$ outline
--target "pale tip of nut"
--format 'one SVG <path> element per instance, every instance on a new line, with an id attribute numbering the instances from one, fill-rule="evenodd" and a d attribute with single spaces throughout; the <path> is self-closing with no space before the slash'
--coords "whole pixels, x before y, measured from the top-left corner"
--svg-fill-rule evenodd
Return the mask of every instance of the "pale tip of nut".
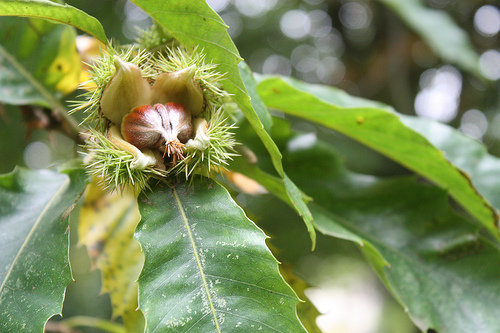
<path id="1" fill-rule="evenodd" d="M 108 139 L 117 147 L 132 154 L 134 158 L 130 165 L 131 169 L 144 169 L 149 166 L 153 166 L 157 164 L 157 160 L 155 156 L 151 151 L 147 150 L 143 152 L 133 145 L 128 142 L 124 140 L 117 126 L 111 126 L 107 134 Z"/>
<path id="2" fill-rule="evenodd" d="M 129 65 L 128 63 L 124 62 L 121 58 L 116 55 L 114 55 L 113 58 L 113 62 L 117 70 L 128 71 L 130 70 Z"/>
<path id="3" fill-rule="evenodd" d="M 139 153 L 131 163 L 130 165 L 131 169 L 139 169 L 143 170 L 149 166 L 153 166 L 157 164 L 157 160 L 153 152 L 149 150 L 146 150 Z"/>
<path id="4" fill-rule="evenodd" d="M 208 146 L 210 142 L 210 138 L 207 133 L 208 128 L 208 124 L 206 120 L 202 118 L 195 118 L 193 121 L 193 134 L 194 138 L 188 140 L 186 144 L 185 143 L 186 148 L 190 149 L 205 150 Z"/>
<path id="5" fill-rule="evenodd" d="M 192 66 L 187 67 L 179 72 L 187 72 L 186 77 L 190 79 L 194 79 L 194 76 L 196 72 L 196 66 L 194 65 L 190 65 Z"/>

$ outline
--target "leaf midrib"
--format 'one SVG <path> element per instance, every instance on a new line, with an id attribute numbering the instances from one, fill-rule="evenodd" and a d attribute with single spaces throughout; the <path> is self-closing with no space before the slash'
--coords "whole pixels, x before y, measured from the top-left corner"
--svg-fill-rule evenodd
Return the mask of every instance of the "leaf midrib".
<path id="1" fill-rule="evenodd" d="M 214 321 L 216 328 L 217 333 L 222 333 L 219 324 L 215 309 L 210 293 L 209 288 L 203 268 L 198 253 L 197 247 L 187 218 L 181 201 L 179 197 L 175 188 L 173 188 L 173 194 L 176 202 L 184 224 L 192 247 L 194 256 L 200 275 L 207 298 Z"/>
<path id="2" fill-rule="evenodd" d="M 31 75 L 15 58 L 15 57 L 10 54 L 4 47 L 0 45 L 0 56 L 2 56 L 32 85 L 49 103 L 52 108 L 57 109 L 64 109 L 62 105 L 53 97 L 51 93 L 44 88 L 42 84 Z"/>
<path id="3" fill-rule="evenodd" d="M 68 177 L 61 185 L 57 191 L 56 191 L 52 197 L 47 203 L 39 216 L 33 225 L 25 240 L 20 248 L 17 253 L 5 277 L 0 286 L 0 295 L 1 295 L 4 287 L 5 287 L 8 280 L 18 259 L 19 259 L 20 255 L 26 247 L 34 232 L 37 228 L 40 223 L 43 219 L 45 215 L 48 210 L 52 205 L 56 198 L 60 197 L 60 193 L 61 193 L 67 189 L 67 185 L 70 183 L 70 179 Z M 0 49 L 2 48 L 0 45 Z"/>

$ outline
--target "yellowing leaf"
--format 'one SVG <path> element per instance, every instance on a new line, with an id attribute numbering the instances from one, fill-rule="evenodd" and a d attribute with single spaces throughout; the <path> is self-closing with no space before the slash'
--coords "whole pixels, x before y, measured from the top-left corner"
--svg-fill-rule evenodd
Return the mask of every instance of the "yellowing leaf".
<path id="1" fill-rule="evenodd" d="M 227 179 L 231 182 L 241 191 L 245 193 L 254 195 L 267 193 L 267 190 L 263 186 L 253 179 L 248 177 L 241 173 L 232 171 L 222 170 Z"/>
<path id="2" fill-rule="evenodd" d="M 78 87 L 81 69 L 80 57 L 76 49 L 75 41 L 76 35 L 74 29 L 65 29 L 61 35 L 61 39 L 57 56 L 50 66 L 47 72 L 47 79 L 46 84 L 50 86 L 51 84 L 50 80 L 56 81 L 54 85 L 55 89 L 65 94 L 67 94 L 73 91 Z"/>
<path id="3" fill-rule="evenodd" d="M 43 20 L 11 17 L 2 17 L 0 21 L 0 99 L 3 103 L 16 105 L 35 104 L 54 108 L 56 98 L 52 95 L 56 90 L 65 94 L 75 90 L 78 84 L 81 67 L 80 58 L 76 50 L 75 39 L 76 35 L 74 28 L 68 26 L 53 24 Z"/>
<path id="4" fill-rule="evenodd" d="M 80 212 L 80 218 L 78 230 L 80 244 L 86 246 L 94 266 L 100 269 L 102 273 L 102 291 L 110 294 L 113 311 L 113 317 L 128 315 L 137 308 L 137 279 L 144 263 L 144 257 L 137 242 L 132 238 L 135 228 L 140 219 L 136 198 L 131 190 L 127 189 L 120 193 L 115 192 L 111 193 L 106 192 L 99 188 L 94 180 L 88 187 L 84 204 Z"/>

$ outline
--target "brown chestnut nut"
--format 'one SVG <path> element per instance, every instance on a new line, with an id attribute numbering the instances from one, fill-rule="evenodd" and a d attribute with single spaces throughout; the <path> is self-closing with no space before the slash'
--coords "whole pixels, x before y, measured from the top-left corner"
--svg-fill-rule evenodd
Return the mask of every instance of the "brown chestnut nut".
<path id="1" fill-rule="evenodd" d="M 173 162 L 175 166 L 177 159 L 183 159 L 182 151 L 185 143 L 191 137 L 193 130 L 192 128 L 191 115 L 181 104 L 173 103 L 165 103 L 167 104 L 144 105 L 135 108 L 123 118 L 121 128 L 122 135 L 124 139 L 138 148 L 143 149 L 159 148 L 164 152 L 163 156 L 173 157 Z"/>
<path id="2" fill-rule="evenodd" d="M 172 133 L 178 138 L 181 143 L 186 143 L 192 135 L 193 129 L 191 115 L 181 104 L 173 103 L 166 103 L 165 106 L 167 108 L 169 117 L 169 122 L 172 129 Z"/>
<path id="3" fill-rule="evenodd" d="M 135 108 L 123 118 L 121 128 L 122 135 L 124 139 L 135 146 L 140 149 L 155 148 L 161 147 L 165 142 L 166 132 L 170 130 L 164 127 L 164 122 L 163 118 L 167 118 L 166 115 L 161 116 L 162 109 L 159 110 L 149 105 L 143 105 Z M 166 123 L 168 126 L 168 121 Z"/>

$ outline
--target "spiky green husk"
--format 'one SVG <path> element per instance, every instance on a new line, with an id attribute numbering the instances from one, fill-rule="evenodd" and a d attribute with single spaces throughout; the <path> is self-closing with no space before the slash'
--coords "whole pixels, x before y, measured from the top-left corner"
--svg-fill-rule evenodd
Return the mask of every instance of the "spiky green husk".
<path id="1" fill-rule="evenodd" d="M 148 52 L 131 47 L 124 49 L 119 49 L 109 46 L 107 49 L 102 51 L 101 56 L 95 59 L 91 64 L 87 64 L 89 67 L 90 80 L 82 83 L 81 87 L 90 87 L 84 93 L 80 95 L 80 100 L 76 101 L 72 101 L 72 108 L 71 113 L 82 111 L 87 115 L 82 122 L 102 132 L 105 130 L 106 124 L 105 120 L 100 112 L 100 102 L 104 89 L 114 76 L 116 69 L 114 62 L 114 56 L 118 56 L 121 60 L 135 64 L 140 68 L 144 77 L 150 78 L 156 75 L 156 71 L 153 68 L 152 64 L 148 61 L 151 56 Z"/>
<path id="2" fill-rule="evenodd" d="M 91 136 L 87 141 L 85 146 L 86 150 L 84 161 L 89 174 L 99 179 L 100 186 L 104 189 L 111 191 L 118 189 L 122 189 L 130 184 L 136 192 L 148 187 L 148 181 L 150 177 L 165 177 L 167 173 L 152 166 L 149 166 L 143 169 L 133 167 L 134 155 L 117 147 L 103 134 L 95 130 L 90 130 Z"/>
<path id="3" fill-rule="evenodd" d="M 190 54 L 187 50 L 178 47 L 167 50 L 166 55 L 159 53 L 155 62 L 155 67 L 158 72 L 171 72 L 181 70 L 193 66 L 196 68 L 194 76 L 194 80 L 199 84 L 203 92 L 207 104 L 206 108 L 218 108 L 223 104 L 227 93 L 221 89 L 220 82 L 224 75 L 216 71 L 217 66 L 213 64 L 205 62 L 205 56 L 202 51 L 198 51 L 196 47 Z"/>
<path id="4" fill-rule="evenodd" d="M 151 28 L 142 31 L 139 38 L 137 39 L 137 43 L 141 49 L 147 50 L 151 52 L 163 52 L 166 46 L 173 46 L 177 44 L 174 38 L 170 35 L 160 26 L 154 23 Z"/>
<path id="5" fill-rule="evenodd" d="M 195 50 L 191 53 L 180 47 L 170 48 L 165 48 L 160 52 L 151 52 L 132 47 L 125 49 L 109 47 L 103 54 L 89 65 L 91 80 L 82 84 L 87 86 L 92 83 L 92 88 L 85 92 L 82 96 L 83 101 L 75 102 L 72 112 L 83 110 L 86 115 L 84 122 L 91 128 L 90 137 L 86 145 L 87 152 L 86 165 L 90 175 L 99 177 L 104 188 L 111 190 L 122 188 L 127 185 L 131 185 L 137 191 L 148 187 L 148 180 L 152 177 L 161 178 L 183 174 L 188 177 L 194 174 L 207 174 L 227 165 L 229 160 L 235 155 L 233 148 L 236 144 L 232 131 L 234 127 L 229 120 L 231 116 L 228 106 L 231 102 L 231 98 L 221 87 L 220 81 L 224 75 L 216 71 L 216 65 L 205 63 L 205 57 L 202 51 Z M 152 84 L 157 76 L 164 72 L 178 71 L 194 65 L 196 69 L 194 79 L 199 85 L 202 90 L 205 100 L 204 110 L 201 115 L 207 120 L 207 127 L 204 133 L 204 140 L 191 139 L 184 147 L 184 158 L 166 171 L 151 166 L 141 169 L 133 168 L 134 155 L 115 146 L 104 134 L 109 127 L 109 123 L 100 112 L 100 102 L 104 90 L 114 76 L 116 71 L 115 66 L 114 56 L 118 56 L 121 60 L 135 64 L 141 69 L 143 76 Z"/>
<path id="6" fill-rule="evenodd" d="M 230 122 L 222 107 L 216 110 L 212 110 L 210 119 L 207 122 L 207 127 L 205 132 L 201 134 L 197 134 L 194 139 L 188 141 L 185 146 L 185 158 L 169 171 L 178 174 L 184 174 L 186 179 L 194 173 L 209 174 L 214 171 L 218 171 L 219 168 L 225 168 L 229 165 L 229 161 L 236 155 L 234 148 L 237 143 L 234 139 L 234 135 L 233 131 L 235 128 L 235 124 Z"/>

